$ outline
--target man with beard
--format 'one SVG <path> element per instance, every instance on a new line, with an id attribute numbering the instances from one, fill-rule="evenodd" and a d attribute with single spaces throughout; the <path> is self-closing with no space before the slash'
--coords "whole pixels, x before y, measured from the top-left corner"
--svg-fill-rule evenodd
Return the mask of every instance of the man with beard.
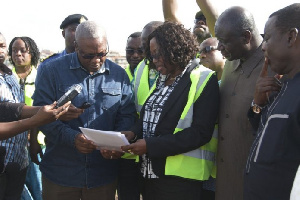
<path id="1" fill-rule="evenodd" d="M 199 43 L 200 44 L 206 39 L 212 36 L 210 32 L 209 28 L 206 22 L 206 18 L 203 13 L 204 12 L 200 11 L 196 13 L 194 22 L 193 33 L 196 36 L 197 40 Z"/>

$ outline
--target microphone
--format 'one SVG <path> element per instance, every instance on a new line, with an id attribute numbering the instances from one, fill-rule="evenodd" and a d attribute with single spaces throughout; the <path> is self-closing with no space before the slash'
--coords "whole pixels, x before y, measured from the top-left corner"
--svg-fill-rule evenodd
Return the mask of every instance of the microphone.
<path id="1" fill-rule="evenodd" d="M 57 101 L 56 108 L 57 108 L 63 105 L 69 101 L 70 101 L 75 97 L 81 92 L 82 88 L 79 84 L 74 84 L 76 85 L 71 86 L 69 90 Z"/>
<path id="2" fill-rule="evenodd" d="M 0 174 L 3 173 L 4 169 L 4 162 L 6 154 L 6 147 L 0 146 Z"/>

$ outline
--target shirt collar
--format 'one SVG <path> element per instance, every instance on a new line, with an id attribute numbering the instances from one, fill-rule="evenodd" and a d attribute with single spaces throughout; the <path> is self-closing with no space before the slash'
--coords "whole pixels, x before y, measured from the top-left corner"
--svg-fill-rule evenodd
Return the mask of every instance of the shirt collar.
<path id="1" fill-rule="evenodd" d="M 261 49 L 262 45 L 262 43 L 255 51 L 247 60 L 242 63 L 241 60 L 238 60 L 236 61 L 237 63 L 233 70 L 234 71 L 238 70 L 239 69 L 243 70 L 243 74 L 244 72 L 246 76 L 250 76 L 253 70 L 258 66 L 260 62 L 264 57 L 264 56 Z"/>
<path id="2" fill-rule="evenodd" d="M 0 67 L 1 71 L 2 71 L 6 74 L 11 75 L 12 74 L 12 70 L 9 68 L 3 63 L 1 65 L 0 63 Z"/>

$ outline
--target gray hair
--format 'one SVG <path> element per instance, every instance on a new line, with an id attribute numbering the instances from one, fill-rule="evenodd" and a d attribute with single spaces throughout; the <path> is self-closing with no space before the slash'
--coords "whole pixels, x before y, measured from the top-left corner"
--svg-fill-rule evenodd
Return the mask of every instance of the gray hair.
<path id="1" fill-rule="evenodd" d="M 75 41 L 79 41 L 77 40 L 84 38 L 91 39 L 95 39 L 106 40 L 107 42 L 107 37 L 105 29 L 94 21 L 85 21 L 78 25 L 75 34 Z"/>

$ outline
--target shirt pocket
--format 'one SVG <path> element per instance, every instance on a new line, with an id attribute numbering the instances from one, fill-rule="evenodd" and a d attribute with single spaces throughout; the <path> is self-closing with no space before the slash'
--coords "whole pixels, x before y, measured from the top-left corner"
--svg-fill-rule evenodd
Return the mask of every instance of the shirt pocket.
<path id="1" fill-rule="evenodd" d="M 103 96 L 103 100 L 102 109 L 105 111 L 109 111 L 113 112 L 117 110 L 119 107 L 121 103 L 121 89 L 119 88 L 101 88 L 102 90 Z"/>
<path id="2" fill-rule="evenodd" d="M 257 142 L 257 146 L 254 157 L 254 162 L 263 163 L 270 163 L 275 162 L 279 160 L 283 157 L 287 132 L 289 124 L 289 115 L 287 114 L 274 114 L 269 117 L 264 127 L 261 132 L 260 137 Z"/>

